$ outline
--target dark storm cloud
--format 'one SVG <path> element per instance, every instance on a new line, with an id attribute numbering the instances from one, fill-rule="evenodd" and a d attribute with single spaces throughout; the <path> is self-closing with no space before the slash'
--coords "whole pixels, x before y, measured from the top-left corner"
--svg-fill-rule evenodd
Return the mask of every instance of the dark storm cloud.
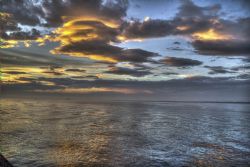
<path id="1" fill-rule="evenodd" d="M 230 41 L 226 40 L 214 41 L 205 41 L 197 40 L 193 42 L 192 43 L 193 47 L 197 50 L 195 51 L 201 54 L 214 55 L 245 55 L 249 56 L 250 52 L 250 41 L 241 41 L 236 40 Z"/>
<path id="2" fill-rule="evenodd" d="M 195 66 L 201 65 L 203 63 L 200 61 L 191 59 L 183 58 L 171 57 L 167 57 L 163 59 L 162 58 L 161 62 L 167 65 L 171 66 L 180 67 Z"/>
<path id="3" fill-rule="evenodd" d="M 212 70 L 208 73 L 211 74 L 223 74 L 232 73 L 236 73 L 233 71 L 231 71 L 224 67 L 220 66 L 204 66 L 204 67 L 209 69 Z"/>
<path id="4" fill-rule="evenodd" d="M 110 68 L 108 71 L 104 72 L 107 73 L 119 75 L 128 75 L 136 77 L 141 77 L 146 75 L 153 74 L 149 71 L 143 70 L 133 69 L 121 67 L 114 67 Z"/>

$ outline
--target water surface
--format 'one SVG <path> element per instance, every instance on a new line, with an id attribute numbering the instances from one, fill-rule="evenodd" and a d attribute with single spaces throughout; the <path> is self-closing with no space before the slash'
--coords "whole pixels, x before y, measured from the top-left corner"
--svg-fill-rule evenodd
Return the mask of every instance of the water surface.
<path id="1" fill-rule="evenodd" d="M 15 167 L 38 167 L 45 166 L 52 167 L 57 166 L 61 167 L 94 166 L 190 166 L 250 166 L 250 104 L 212 103 L 196 103 L 138 102 L 80 102 L 47 100 L 38 100 L 2 99 L 0 102 L 0 150 Z"/>

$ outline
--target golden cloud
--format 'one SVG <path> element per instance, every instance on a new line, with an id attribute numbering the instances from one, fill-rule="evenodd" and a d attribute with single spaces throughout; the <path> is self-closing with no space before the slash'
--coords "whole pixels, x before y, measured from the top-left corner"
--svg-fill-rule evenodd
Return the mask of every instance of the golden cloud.
<path id="1" fill-rule="evenodd" d="M 209 29 L 208 31 L 203 32 L 199 32 L 192 34 L 192 37 L 199 40 L 206 41 L 221 40 L 229 40 L 233 38 L 232 35 L 224 34 L 217 32 L 213 29 Z"/>
<path id="2" fill-rule="evenodd" d="M 114 42 L 120 40 L 116 37 L 118 34 L 118 30 L 119 24 L 114 22 L 98 18 L 90 17 L 64 17 L 65 23 L 60 27 L 53 31 L 53 35 L 47 35 L 42 38 L 38 38 L 36 41 L 42 45 L 47 41 L 58 42 L 60 43 L 60 46 L 56 48 L 51 51 L 52 54 L 66 54 L 71 56 L 82 57 L 86 57 L 93 60 L 109 62 L 114 63 L 118 61 L 110 56 L 104 55 L 100 53 L 96 54 L 89 52 L 75 51 L 71 50 L 67 51 L 61 49 L 75 43 L 96 41 L 100 41 L 103 43 L 109 43 Z"/>

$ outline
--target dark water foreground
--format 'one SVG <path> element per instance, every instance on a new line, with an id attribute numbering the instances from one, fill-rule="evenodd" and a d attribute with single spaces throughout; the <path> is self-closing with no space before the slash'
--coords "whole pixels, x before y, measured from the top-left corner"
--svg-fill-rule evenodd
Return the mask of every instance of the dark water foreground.
<path id="1" fill-rule="evenodd" d="M 96 166 L 130 166 L 135 167 L 140 166 L 144 167 L 161 166 L 250 166 L 250 104 L 228 104 L 185 103 L 129 102 L 109 102 L 97 103 L 65 102 L 25 100 L 12 100 L 2 99 L 0 102 L 0 150 L 9 161 L 16 167 L 40 167 L 45 166 L 49 167 L 57 166 L 61 167 Z"/>

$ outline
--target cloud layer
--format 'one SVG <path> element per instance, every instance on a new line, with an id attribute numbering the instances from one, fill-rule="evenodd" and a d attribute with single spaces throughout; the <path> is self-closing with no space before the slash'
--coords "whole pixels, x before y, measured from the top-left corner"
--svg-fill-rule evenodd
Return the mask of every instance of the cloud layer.
<path id="1" fill-rule="evenodd" d="M 1 0 L 0 5 L 0 58 L 3 65 L 3 82 L 7 88 L 18 86 L 33 89 L 34 84 L 40 91 L 44 89 L 49 92 L 51 88 L 56 92 L 76 92 L 78 88 L 85 93 L 89 87 L 93 92 L 100 91 L 104 93 L 110 92 L 112 86 L 118 89 L 121 83 L 123 92 L 114 89 L 113 93 L 122 93 L 130 91 L 123 84 L 133 87 L 133 91 L 142 84 L 147 89 L 138 92 L 147 92 L 151 83 L 153 87 L 162 86 L 164 80 L 169 80 L 166 85 L 171 85 L 177 79 L 182 79 L 183 83 L 193 83 L 222 82 L 214 76 L 225 77 L 236 80 L 247 80 L 249 69 L 243 68 L 243 64 L 249 65 L 250 45 L 250 14 L 238 16 L 235 12 L 233 18 L 223 13 L 223 4 L 231 3 L 226 1 L 205 3 L 202 1 L 192 0 L 174 1 L 178 6 L 171 17 L 158 13 L 158 17 L 147 16 L 148 12 L 144 10 L 145 19 L 139 18 L 141 14 L 137 12 L 138 18 L 132 18 L 128 17 L 131 7 L 128 0 L 65 0 L 61 1 L 45 0 Z M 246 6 L 247 2 L 242 0 L 237 2 Z M 234 61 L 230 56 L 238 56 Z M 137 80 L 129 82 L 125 81 L 130 79 Z M 23 46 L 29 47 L 26 51 Z M 152 5 L 152 11 L 156 9 Z M 157 85 L 154 81 L 158 81 Z"/>

